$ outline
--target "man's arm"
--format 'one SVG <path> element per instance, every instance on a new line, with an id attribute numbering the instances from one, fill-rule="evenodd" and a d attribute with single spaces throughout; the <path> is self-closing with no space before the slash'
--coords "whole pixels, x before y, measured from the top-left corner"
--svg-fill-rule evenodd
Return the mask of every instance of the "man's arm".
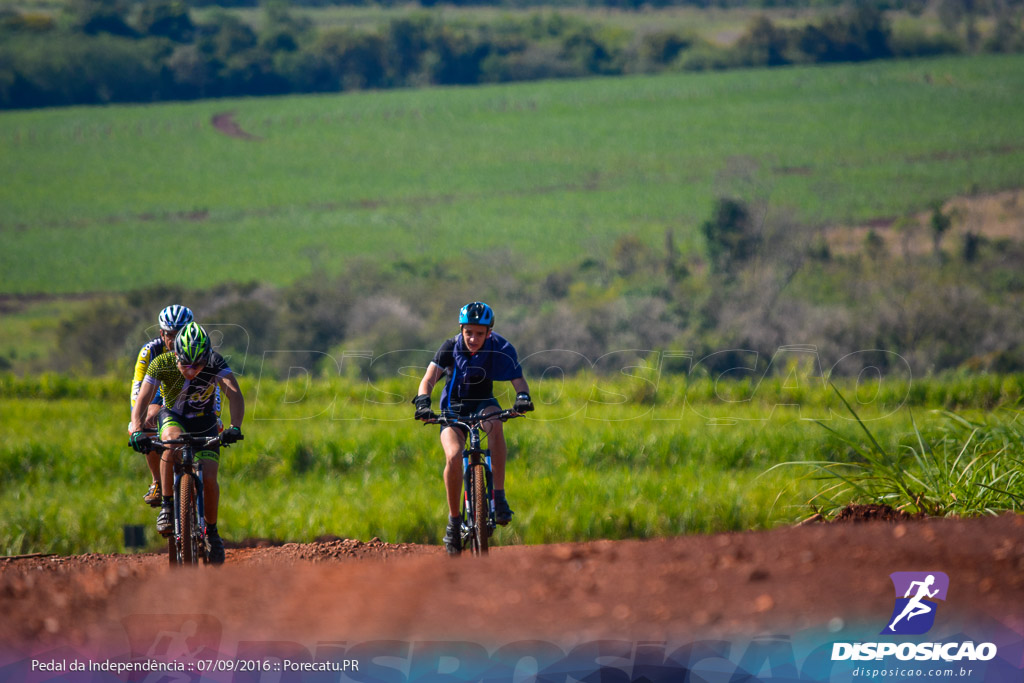
<path id="1" fill-rule="evenodd" d="M 151 354 L 148 343 L 140 351 L 135 364 L 132 386 L 130 396 L 131 406 L 134 407 L 144 382 L 149 363 L 151 359 Z"/>
<path id="2" fill-rule="evenodd" d="M 219 384 L 228 400 L 231 419 L 230 426 L 241 428 L 245 410 L 244 398 L 237 383 L 235 376 L 229 372 L 218 379 Z"/>
<path id="3" fill-rule="evenodd" d="M 157 385 L 147 381 L 143 381 L 135 402 L 132 408 L 131 419 L 129 427 L 129 434 L 143 430 L 146 420 L 148 407 L 156 395 Z"/>
<path id="4" fill-rule="evenodd" d="M 444 369 L 436 363 L 432 361 L 429 365 L 422 379 L 418 388 L 418 393 L 412 402 L 416 407 L 414 418 L 418 420 L 425 420 L 430 418 L 431 414 L 431 400 L 430 396 L 433 389 L 439 379 L 444 373 Z"/>
<path id="5" fill-rule="evenodd" d="M 527 382 L 524 377 L 520 377 L 515 379 L 511 380 L 511 384 L 517 393 L 525 393 L 529 394 L 529 387 Z"/>
<path id="6" fill-rule="evenodd" d="M 443 368 L 431 361 L 420 383 L 418 390 L 418 395 L 430 395 L 434 387 L 444 372 Z"/>

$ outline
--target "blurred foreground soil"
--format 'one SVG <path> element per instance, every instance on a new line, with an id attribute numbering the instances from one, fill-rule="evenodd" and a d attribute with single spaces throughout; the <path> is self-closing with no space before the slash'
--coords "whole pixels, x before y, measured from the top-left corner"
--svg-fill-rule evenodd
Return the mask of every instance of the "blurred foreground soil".
<path id="1" fill-rule="evenodd" d="M 943 619 L 978 613 L 1024 635 L 1024 516 L 931 520 L 887 519 L 870 510 L 843 523 L 818 523 L 767 531 L 659 539 L 494 548 L 488 557 L 449 559 L 439 547 L 337 539 L 305 544 L 246 543 L 229 546 L 225 566 L 173 571 L 158 554 L 50 556 L 0 560 L 0 642 L 11 647 L 127 648 L 126 627 L 150 615 L 186 613 L 216 617 L 218 641 L 297 641 L 401 639 L 467 639 L 475 642 L 573 638 L 688 639 L 725 634 L 758 634 L 820 628 L 835 632 L 857 621 L 882 628 L 893 607 L 893 587 L 888 574 L 898 571 L 944 571 L 950 578 L 949 596 L 942 606 Z"/>

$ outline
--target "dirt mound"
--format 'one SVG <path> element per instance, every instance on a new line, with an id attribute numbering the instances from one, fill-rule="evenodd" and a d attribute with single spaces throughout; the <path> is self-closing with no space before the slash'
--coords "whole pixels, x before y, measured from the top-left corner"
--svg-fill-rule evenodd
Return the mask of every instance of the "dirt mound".
<path id="1" fill-rule="evenodd" d="M 228 111 L 215 114 L 211 117 L 211 125 L 218 131 L 227 136 L 245 140 L 259 140 L 259 137 L 251 134 L 241 128 L 239 124 L 235 121 L 235 111 Z"/>
<path id="2" fill-rule="evenodd" d="M 386 560 L 390 558 L 420 554 L 434 554 L 442 552 L 440 548 L 410 544 L 390 544 L 374 538 L 367 542 L 354 539 L 328 538 L 312 543 L 287 543 L 262 540 L 253 545 L 251 541 L 243 542 L 238 544 L 226 543 L 227 549 L 236 548 L 230 555 L 231 563 L 333 562 L 345 559 L 375 559 Z"/>

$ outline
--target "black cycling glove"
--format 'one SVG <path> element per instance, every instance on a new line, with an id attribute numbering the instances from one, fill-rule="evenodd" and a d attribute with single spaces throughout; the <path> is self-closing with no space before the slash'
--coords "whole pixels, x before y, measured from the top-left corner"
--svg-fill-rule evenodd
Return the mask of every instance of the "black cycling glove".
<path id="1" fill-rule="evenodd" d="M 412 402 L 416 408 L 414 418 L 417 420 L 425 420 L 432 417 L 431 404 L 431 397 L 427 394 L 420 394 L 415 397 Z"/>
<path id="2" fill-rule="evenodd" d="M 152 438 L 143 431 L 137 431 L 131 434 L 129 442 L 129 446 L 139 453 L 144 454 L 153 450 Z"/>
<path id="3" fill-rule="evenodd" d="M 533 403 L 529 394 L 525 392 L 521 392 L 517 394 L 515 402 L 513 406 L 513 411 L 520 413 L 524 413 L 532 411 L 535 409 Z"/>
<path id="4" fill-rule="evenodd" d="M 231 426 L 223 432 L 221 436 L 221 443 L 226 446 L 235 443 L 243 438 L 239 427 L 235 426 Z"/>

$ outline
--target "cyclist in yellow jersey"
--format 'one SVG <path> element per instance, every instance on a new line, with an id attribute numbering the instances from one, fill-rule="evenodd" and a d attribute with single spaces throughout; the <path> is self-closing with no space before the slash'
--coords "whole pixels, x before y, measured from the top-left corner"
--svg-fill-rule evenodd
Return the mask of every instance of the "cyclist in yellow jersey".
<path id="1" fill-rule="evenodd" d="M 244 399 L 233 374 L 223 357 L 212 349 L 209 337 L 199 323 L 191 322 L 182 329 L 175 338 L 173 352 L 162 354 L 150 363 L 132 413 L 130 446 L 142 454 L 152 449 L 151 437 L 142 431 L 149 403 L 159 388 L 165 400 L 158 417 L 160 439 L 173 440 L 185 432 L 202 436 L 215 436 L 218 432 L 218 420 L 215 413 L 215 388 L 220 386 L 229 402 L 231 425 L 221 434 L 221 443 L 228 446 L 241 438 L 241 426 L 244 415 Z M 218 564 L 224 561 L 224 546 L 218 530 L 219 487 L 217 477 L 219 466 L 219 448 L 215 446 L 196 453 L 196 458 L 203 466 L 204 515 L 207 526 L 206 546 L 212 563 Z M 166 535 L 174 532 L 173 497 L 165 494 L 173 491 L 174 464 L 180 460 L 180 447 L 173 447 L 162 455 L 160 469 L 162 487 L 161 510 L 157 520 L 157 531 Z"/>
<path id="2" fill-rule="evenodd" d="M 160 312 L 158 319 L 160 329 L 159 336 L 149 341 L 141 348 L 136 361 L 131 391 L 131 408 L 134 408 L 148 368 L 152 360 L 161 355 L 172 350 L 176 335 L 183 327 L 193 320 L 193 313 L 189 308 L 179 305 L 169 305 Z M 151 483 L 143 501 L 153 507 L 159 506 L 161 499 L 160 470 L 160 458 L 158 450 L 144 453 L 152 476 Z M 158 392 L 146 409 L 144 429 L 155 430 L 157 425 L 157 417 L 163 403 L 162 395 Z"/>

